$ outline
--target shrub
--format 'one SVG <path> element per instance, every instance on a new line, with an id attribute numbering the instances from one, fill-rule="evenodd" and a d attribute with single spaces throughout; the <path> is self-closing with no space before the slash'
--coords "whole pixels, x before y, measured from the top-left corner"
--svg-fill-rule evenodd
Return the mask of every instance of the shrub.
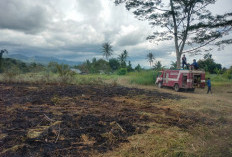
<path id="1" fill-rule="evenodd" d="M 223 75 L 223 77 L 224 77 L 230 80 L 232 79 L 232 75 L 229 71 L 228 69 Z"/>
<path id="2" fill-rule="evenodd" d="M 4 72 L 4 80 L 8 82 L 12 82 L 16 77 L 17 76 L 20 74 L 20 69 L 16 66 L 14 66 L 8 69 L 5 69 Z"/>
<path id="3" fill-rule="evenodd" d="M 74 77 L 75 73 L 72 71 L 71 71 L 69 66 L 64 64 L 55 64 L 55 72 L 56 70 L 58 74 L 60 79 L 60 82 L 66 84 L 66 83 L 70 83 L 73 82 Z"/>
<path id="4" fill-rule="evenodd" d="M 120 70 L 119 68 L 118 75 L 126 75 L 127 73 L 127 68 L 121 68 Z"/>

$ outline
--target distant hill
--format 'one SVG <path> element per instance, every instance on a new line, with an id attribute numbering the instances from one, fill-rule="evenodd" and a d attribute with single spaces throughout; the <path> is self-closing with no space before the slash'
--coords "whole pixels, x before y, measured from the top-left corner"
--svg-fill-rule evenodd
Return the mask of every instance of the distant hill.
<path id="1" fill-rule="evenodd" d="M 56 62 L 60 64 L 67 64 L 72 66 L 74 65 L 78 65 L 82 63 L 80 62 L 76 62 L 64 60 L 53 57 L 37 56 L 29 57 L 19 54 L 8 54 L 10 55 L 5 55 L 4 58 L 11 58 L 15 59 L 20 60 L 27 63 L 36 62 L 34 63 L 48 64 L 50 62 Z"/>

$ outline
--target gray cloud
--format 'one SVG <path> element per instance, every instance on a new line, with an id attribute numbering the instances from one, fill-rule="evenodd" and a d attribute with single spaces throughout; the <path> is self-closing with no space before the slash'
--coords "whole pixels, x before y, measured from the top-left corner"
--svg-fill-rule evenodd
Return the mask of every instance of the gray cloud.
<path id="1" fill-rule="evenodd" d="M 77 11 L 83 15 L 86 21 L 87 20 L 95 20 L 99 18 L 99 16 L 98 16 L 101 12 L 103 10 L 103 6 L 102 5 L 101 0 L 96 0 L 89 2 L 88 2 L 85 0 L 76 0 L 77 5 L 76 6 Z"/>
<path id="2" fill-rule="evenodd" d="M 31 2 L 27 1 L 9 0 L 1 0 L 0 3 L 0 28 L 16 30 L 22 31 L 28 33 L 35 33 L 42 30 L 45 27 L 49 20 L 48 18 L 49 18 L 47 14 L 46 8 L 43 7 L 38 5 L 31 5 Z"/>
<path id="3" fill-rule="evenodd" d="M 111 57 L 117 57 L 125 48 L 129 53 L 129 60 L 131 60 L 133 65 L 139 64 L 149 66 L 149 64 L 146 59 L 147 52 L 153 52 L 157 60 L 161 60 L 165 64 L 170 64 L 171 60 L 175 60 L 175 56 L 172 52 L 174 51 L 173 42 L 167 43 L 162 43 L 156 45 L 145 40 L 146 37 L 154 31 L 148 24 L 147 22 L 137 20 L 132 13 L 127 11 L 123 5 L 116 7 L 112 0 L 93 0 L 89 1 L 85 0 L 22 0 L 0 0 L 0 48 L 8 49 L 10 54 L 17 53 L 32 56 L 36 55 L 47 56 L 55 56 L 55 57 L 68 59 L 74 61 L 84 61 L 87 59 L 92 59 L 93 57 L 100 58 L 102 57 L 101 50 L 102 43 L 108 41 L 112 43 L 114 51 L 114 55 Z M 225 59 L 227 54 L 225 56 L 212 52 L 215 57 L 219 56 L 217 61 L 222 63 L 227 66 L 232 64 L 230 60 Z M 232 0 L 223 0 L 228 4 Z M 224 51 L 229 52 L 231 48 Z M 222 62 L 226 60 L 226 64 Z"/>

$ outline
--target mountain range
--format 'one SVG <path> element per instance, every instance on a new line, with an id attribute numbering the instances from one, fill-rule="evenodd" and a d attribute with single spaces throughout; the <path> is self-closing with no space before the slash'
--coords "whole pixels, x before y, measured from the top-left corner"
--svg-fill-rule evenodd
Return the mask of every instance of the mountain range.
<path id="1" fill-rule="evenodd" d="M 16 59 L 22 61 L 26 63 L 31 63 L 33 62 L 47 65 L 50 62 L 56 62 L 60 64 L 67 64 L 71 66 L 76 65 L 78 65 L 82 63 L 83 62 L 78 62 L 70 61 L 62 59 L 59 59 L 54 57 L 38 56 L 33 56 L 31 57 L 25 56 L 21 54 L 10 54 L 3 57 L 6 58 L 11 58 Z"/>

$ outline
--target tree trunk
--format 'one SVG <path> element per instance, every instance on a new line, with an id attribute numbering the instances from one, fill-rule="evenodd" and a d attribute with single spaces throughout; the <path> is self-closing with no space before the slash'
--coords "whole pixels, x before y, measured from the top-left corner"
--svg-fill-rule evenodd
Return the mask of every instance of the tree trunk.
<path id="1" fill-rule="evenodd" d="M 170 0 L 170 3 L 172 15 L 174 27 L 174 39 L 176 52 L 177 62 L 177 69 L 180 69 L 180 64 L 181 52 L 179 50 L 178 40 L 177 31 L 177 27 L 175 13 L 174 11 L 173 0 Z"/>
<path id="2" fill-rule="evenodd" d="M 177 69 L 181 69 L 181 65 L 180 67 L 181 63 L 181 54 L 180 53 L 176 53 L 177 59 Z"/>

